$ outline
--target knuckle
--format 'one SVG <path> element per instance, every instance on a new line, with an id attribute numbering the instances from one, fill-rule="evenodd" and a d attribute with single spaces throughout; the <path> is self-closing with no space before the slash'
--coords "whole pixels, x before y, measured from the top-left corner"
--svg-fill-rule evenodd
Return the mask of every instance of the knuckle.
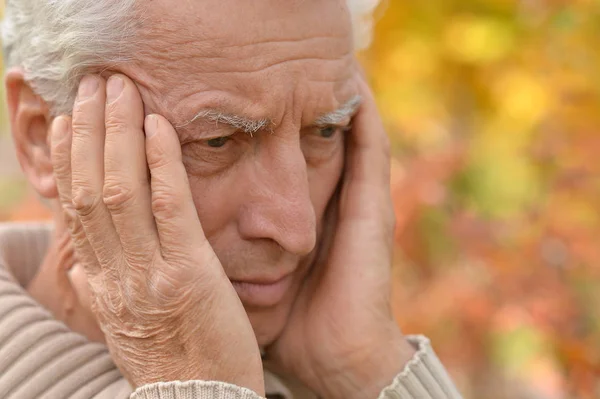
<path id="1" fill-rule="evenodd" d="M 64 153 L 55 152 L 52 156 L 52 169 L 54 176 L 58 179 L 69 178 L 70 171 L 71 167 L 70 163 L 70 159 L 68 155 Z"/>
<path id="2" fill-rule="evenodd" d="M 69 224 L 73 238 L 76 240 L 83 240 L 86 238 L 84 230 L 82 224 L 78 218 L 74 218 L 70 224 Z"/>
<path id="3" fill-rule="evenodd" d="M 87 185 L 83 184 L 75 184 L 75 181 L 72 191 L 72 204 L 77 214 L 81 217 L 87 217 L 91 215 L 97 208 L 99 204 L 99 196 L 95 193 L 93 189 Z"/>
<path id="4" fill-rule="evenodd" d="M 106 179 L 103 189 L 103 203 L 112 211 L 118 211 L 123 209 L 133 203 L 137 195 L 136 190 L 130 185 L 122 181 L 115 179 Z"/>
<path id="5" fill-rule="evenodd" d="M 152 210 L 155 215 L 164 218 L 172 218 L 178 215 L 184 207 L 184 201 L 181 195 L 169 191 L 165 189 L 154 189 L 152 195 Z"/>
<path id="6" fill-rule="evenodd" d="M 75 138 L 83 136 L 87 136 L 91 135 L 94 130 L 94 127 L 92 123 L 88 121 L 80 121 L 74 120 L 73 125 L 73 130 L 74 134 L 73 137 Z"/>
<path id="7" fill-rule="evenodd" d="M 161 145 L 155 140 L 152 144 L 147 147 L 147 159 L 148 165 L 150 169 L 155 170 L 162 168 L 168 167 L 174 159 L 168 157 Z"/>
<path id="8" fill-rule="evenodd" d="M 127 130 L 129 124 L 125 117 L 118 112 L 114 111 L 112 112 L 108 112 L 106 117 L 105 124 L 106 132 L 107 134 L 114 133 L 123 132 Z"/>
<path id="9" fill-rule="evenodd" d="M 64 140 L 58 141 L 53 140 L 51 143 L 51 159 L 55 165 L 59 165 L 64 168 L 65 163 L 70 160 L 70 156 L 71 144 L 68 140 Z"/>
<path id="10" fill-rule="evenodd" d="M 74 243 L 77 247 L 85 238 L 85 233 L 81 222 L 72 204 L 63 204 L 63 210 L 66 222 L 69 229 L 74 240 Z"/>
<path id="11" fill-rule="evenodd" d="M 72 129 L 74 133 L 82 134 L 88 133 L 92 131 L 94 127 L 92 122 L 93 118 L 90 118 L 89 112 L 84 105 L 85 104 L 76 103 L 73 108 L 72 125 Z M 77 137 L 77 134 L 74 134 L 73 137 Z"/>
<path id="12" fill-rule="evenodd" d="M 148 265 L 152 264 L 155 257 L 156 249 L 153 241 L 143 234 L 140 234 L 135 251 L 131 250 L 126 247 L 123 248 L 123 256 L 133 272 L 144 272 L 148 267 Z"/>

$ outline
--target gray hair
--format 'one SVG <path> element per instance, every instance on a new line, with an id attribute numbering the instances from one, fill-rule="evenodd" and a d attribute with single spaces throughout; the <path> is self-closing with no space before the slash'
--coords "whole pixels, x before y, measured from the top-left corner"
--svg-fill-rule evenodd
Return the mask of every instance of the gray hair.
<path id="1" fill-rule="evenodd" d="M 7 0 L 4 20 L 1 26 L 5 60 L 7 67 L 18 66 L 23 68 L 26 80 L 30 83 L 35 92 L 48 103 L 53 115 L 70 114 L 80 79 L 86 73 L 97 72 L 126 61 L 133 52 L 134 40 L 129 40 L 134 36 L 137 26 L 136 18 L 131 18 L 136 11 L 136 0 Z M 372 14 L 380 0 L 346 0 L 352 16 L 357 49 L 365 48 L 371 42 Z"/>

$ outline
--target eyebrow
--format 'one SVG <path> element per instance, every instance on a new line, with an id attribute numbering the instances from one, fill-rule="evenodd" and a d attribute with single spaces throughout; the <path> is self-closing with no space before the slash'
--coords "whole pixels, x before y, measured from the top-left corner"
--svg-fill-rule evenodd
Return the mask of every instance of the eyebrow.
<path id="1" fill-rule="evenodd" d="M 351 118 L 352 118 L 357 111 L 361 103 L 362 99 L 360 95 L 356 95 L 344 104 L 338 109 L 332 112 L 327 113 L 322 115 L 315 120 L 314 124 L 318 126 L 339 125 L 347 122 Z"/>
<path id="2" fill-rule="evenodd" d="M 256 120 L 233 114 L 225 113 L 215 110 L 207 109 L 209 110 L 203 110 L 198 113 L 189 121 L 183 124 L 177 125 L 176 128 L 181 128 L 189 125 L 200 119 L 204 119 L 217 124 L 222 123 L 230 126 L 236 129 L 252 135 L 272 124 L 271 119 L 264 119 Z"/>
<path id="3" fill-rule="evenodd" d="M 233 114 L 221 112 L 217 110 L 207 109 L 199 112 L 191 119 L 187 122 L 174 126 L 177 128 L 183 128 L 201 119 L 216 123 L 223 123 L 248 134 L 252 135 L 274 124 L 271 120 L 266 118 L 257 120 Z M 314 125 L 318 126 L 339 125 L 344 123 L 356 113 L 361 102 L 361 96 L 356 95 L 336 110 L 322 115 L 315 120 Z"/>

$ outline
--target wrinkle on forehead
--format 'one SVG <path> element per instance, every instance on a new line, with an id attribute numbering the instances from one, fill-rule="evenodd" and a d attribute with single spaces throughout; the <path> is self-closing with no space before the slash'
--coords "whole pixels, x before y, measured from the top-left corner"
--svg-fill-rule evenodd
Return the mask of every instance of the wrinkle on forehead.
<path id="1" fill-rule="evenodd" d="M 235 0 L 207 0 L 179 3 L 175 8 L 170 0 L 153 0 L 154 5 L 144 22 L 143 37 L 136 79 L 152 94 L 153 101 L 161 107 L 153 111 L 169 114 L 175 123 L 184 124 L 203 107 L 212 107 L 225 112 L 248 116 L 256 120 L 269 119 L 276 124 L 281 122 L 284 101 L 287 105 L 311 102 L 301 120 L 310 121 L 324 113 L 332 111 L 355 94 L 348 84 L 355 72 L 351 23 L 343 0 L 254 0 L 250 2 Z M 295 112 L 303 113 L 300 106 L 294 106 Z"/>
<path id="2" fill-rule="evenodd" d="M 201 41 L 222 39 L 221 46 L 237 45 L 247 43 L 260 43 L 261 39 L 271 42 L 275 40 L 293 40 L 311 36 L 310 31 L 316 28 L 321 32 L 320 36 L 339 37 L 347 37 L 347 28 L 351 28 L 351 16 L 345 0 L 256 0 L 245 2 L 237 0 L 208 0 L 177 2 L 175 8 L 172 0 L 155 0 L 145 6 L 142 20 L 143 26 L 148 34 L 154 32 L 158 35 L 172 34 L 179 37 L 194 38 Z M 231 38 L 236 39 L 232 43 Z"/>
<path id="3" fill-rule="evenodd" d="M 264 42 L 260 44 L 248 44 L 236 49 L 213 49 L 205 50 L 189 42 L 183 42 L 173 45 L 165 43 L 153 43 L 155 47 L 140 56 L 144 63 L 153 63 L 156 67 L 148 72 L 157 77 L 172 76 L 174 71 L 178 71 L 197 74 L 249 73 L 265 71 L 285 64 L 302 63 L 307 64 L 309 69 L 318 66 L 322 68 L 324 63 L 331 64 L 332 68 L 336 68 L 340 63 L 342 67 L 350 67 L 354 61 L 352 48 L 341 41 L 318 37 L 313 37 L 306 39 L 284 42 Z M 318 79 L 318 69 L 308 70 Z M 331 76 L 322 80 L 338 79 L 340 76 Z M 168 52 L 163 50 L 169 48 Z"/>
<path id="4" fill-rule="evenodd" d="M 292 49 L 298 45 L 310 47 L 314 51 L 313 56 L 324 59 L 339 57 L 339 52 L 334 49 L 345 48 L 346 53 L 351 52 L 353 47 L 351 19 L 344 0 L 254 0 L 250 2 L 241 2 L 237 0 L 210 0 L 178 2 L 177 7 L 173 7 L 172 0 L 155 0 L 146 11 L 141 35 L 147 39 L 150 46 L 154 45 L 159 46 L 148 51 L 159 51 L 153 55 L 185 59 L 187 56 L 218 59 L 235 57 L 240 58 L 248 58 L 254 56 L 268 56 L 272 50 L 283 47 Z"/>

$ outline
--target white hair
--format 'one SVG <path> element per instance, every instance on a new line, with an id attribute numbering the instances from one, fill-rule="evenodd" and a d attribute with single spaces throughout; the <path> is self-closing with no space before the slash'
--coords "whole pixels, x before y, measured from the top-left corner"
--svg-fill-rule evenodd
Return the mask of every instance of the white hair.
<path id="1" fill-rule="evenodd" d="M 70 114 L 80 79 L 84 74 L 97 72 L 127 60 L 133 52 L 133 37 L 138 26 L 135 17 L 137 0 L 7 0 L 4 20 L 1 27 L 5 61 L 7 67 L 19 66 L 23 68 L 26 80 L 30 83 L 35 92 L 48 103 L 53 115 Z M 370 42 L 373 22 L 372 15 L 380 0 L 346 0 L 351 13 L 357 49 L 364 49 Z"/>
<path id="2" fill-rule="evenodd" d="M 351 14 L 354 34 L 355 46 L 355 50 L 361 50 L 367 48 L 370 44 L 372 40 L 373 29 L 375 21 L 373 15 L 381 0 L 346 0 L 349 10 Z"/>
<path id="3" fill-rule="evenodd" d="M 134 32 L 134 19 L 128 18 L 133 11 L 135 0 L 7 0 L 2 28 L 2 40 L 6 66 L 19 66 L 23 68 L 26 80 L 30 83 L 35 92 L 49 104 L 53 114 L 70 114 L 78 84 L 82 76 L 86 73 L 108 67 L 123 60 L 129 53 L 125 47 Z"/>

